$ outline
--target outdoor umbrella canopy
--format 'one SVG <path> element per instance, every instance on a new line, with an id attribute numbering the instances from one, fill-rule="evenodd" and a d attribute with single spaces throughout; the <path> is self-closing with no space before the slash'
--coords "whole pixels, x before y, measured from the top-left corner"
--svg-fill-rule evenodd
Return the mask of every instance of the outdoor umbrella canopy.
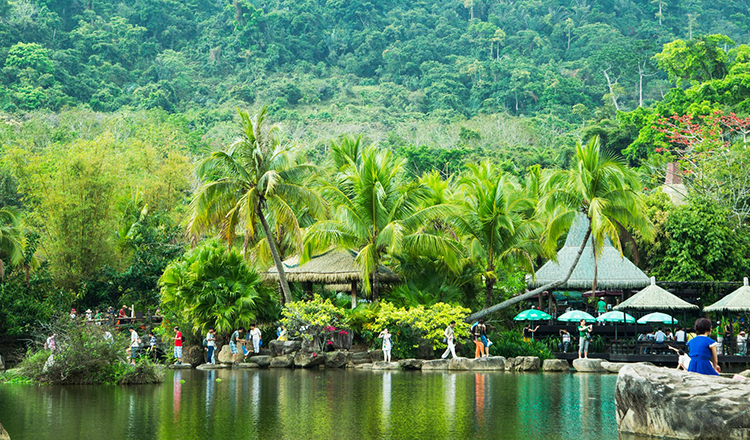
<path id="1" fill-rule="evenodd" d="M 704 312 L 741 313 L 750 311 L 750 287 L 748 284 L 748 277 L 744 278 L 743 286 L 724 297 L 715 303 L 704 308 Z"/>
<path id="2" fill-rule="evenodd" d="M 676 324 L 680 321 L 667 314 L 659 312 L 655 312 L 646 315 L 637 320 L 637 323 L 642 324 L 654 323 L 669 324 Z"/>
<path id="3" fill-rule="evenodd" d="M 540 310 L 536 309 L 529 309 L 524 311 L 523 311 L 516 315 L 513 319 L 517 321 L 532 321 L 547 320 L 552 319 L 552 316 Z"/>
<path id="4" fill-rule="evenodd" d="M 614 307 L 614 310 L 621 311 L 630 311 L 634 310 L 647 311 L 659 310 L 668 311 L 681 310 L 686 311 L 699 309 L 699 307 L 684 300 L 656 285 L 655 278 L 652 276 L 650 285 L 631 297 Z"/>
<path id="5" fill-rule="evenodd" d="M 619 311 L 612 311 L 605 313 L 595 319 L 600 322 L 617 323 L 621 323 L 626 322 L 631 324 L 636 322 L 634 317 L 626 313 Z"/>
<path id="6" fill-rule="evenodd" d="M 596 322 L 596 318 L 589 314 L 585 312 L 577 310 L 572 310 L 574 311 L 567 312 L 562 315 L 558 318 L 559 321 L 570 322 L 577 322 L 581 320 L 586 320 L 586 322 Z"/>

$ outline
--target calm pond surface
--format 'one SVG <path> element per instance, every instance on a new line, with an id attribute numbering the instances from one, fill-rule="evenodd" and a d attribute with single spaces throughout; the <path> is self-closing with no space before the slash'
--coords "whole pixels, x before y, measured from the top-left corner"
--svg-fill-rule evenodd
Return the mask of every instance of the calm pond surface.
<path id="1" fill-rule="evenodd" d="M 52 386 L 0 385 L 0 420 L 14 440 L 31 439 L 217 439 L 432 439 L 617 439 L 614 397 L 616 375 L 576 374 L 519 374 L 496 372 L 379 372 L 356 370 L 232 370 L 209 371 L 167 371 L 164 384 L 136 386 Z"/>

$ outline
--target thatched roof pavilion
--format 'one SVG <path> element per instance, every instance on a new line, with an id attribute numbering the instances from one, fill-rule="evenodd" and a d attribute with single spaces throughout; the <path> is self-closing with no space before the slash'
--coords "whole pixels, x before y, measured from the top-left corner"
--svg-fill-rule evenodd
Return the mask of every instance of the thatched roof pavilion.
<path id="1" fill-rule="evenodd" d="M 600 255 L 597 259 L 597 288 L 603 290 L 625 290 L 638 289 L 648 286 L 649 282 L 648 276 L 617 250 L 607 238 Z M 557 253 L 557 263 L 551 260 L 544 264 L 536 273 L 534 278 L 528 280 L 528 288 L 533 289 L 563 279 L 567 273 L 575 258 L 588 228 L 588 219 L 582 214 L 578 214 L 569 232 L 564 247 Z M 590 290 L 593 282 L 594 262 L 592 240 L 590 237 L 576 267 L 567 282 L 557 287 L 557 290 Z"/>
<path id="2" fill-rule="evenodd" d="M 356 252 L 349 250 L 331 250 L 312 257 L 307 263 L 299 265 L 300 256 L 292 257 L 282 262 L 288 282 L 308 282 L 322 284 L 347 284 L 353 282 L 362 282 L 362 268 L 355 262 Z M 399 280 L 399 275 L 380 265 L 378 277 L 381 283 L 393 283 Z M 264 275 L 269 279 L 278 280 L 278 271 L 274 265 Z"/>
<path id="3" fill-rule="evenodd" d="M 750 287 L 748 284 L 748 278 L 745 276 L 743 286 L 732 292 L 713 304 L 704 308 L 704 312 L 746 312 L 750 311 Z"/>
<path id="4" fill-rule="evenodd" d="M 675 295 L 656 285 L 655 278 L 652 276 L 650 285 L 622 303 L 614 307 L 615 310 L 625 311 L 629 310 L 650 311 L 672 311 L 679 310 L 686 311 L 699 309 L 697 305 L 691 304 L 681 299 Z"/>

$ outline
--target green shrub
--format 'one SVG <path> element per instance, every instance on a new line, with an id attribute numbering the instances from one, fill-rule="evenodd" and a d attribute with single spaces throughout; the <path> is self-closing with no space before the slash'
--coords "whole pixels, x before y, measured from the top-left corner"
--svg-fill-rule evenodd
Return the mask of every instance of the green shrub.
<path id="1" fill-rule="evenodd" d="M 491 333 L 488 337 L 493 343 L 489 350 L 491 355 L 496 356 L 503 356 L 507 358 L 511 357 L 526 356 L 536 356 L 543 360 L 554 357 L 548 346 L 542 342 L 533 340 L 525 343 L 520 332 L 506 331 L 508 332 Z"/>

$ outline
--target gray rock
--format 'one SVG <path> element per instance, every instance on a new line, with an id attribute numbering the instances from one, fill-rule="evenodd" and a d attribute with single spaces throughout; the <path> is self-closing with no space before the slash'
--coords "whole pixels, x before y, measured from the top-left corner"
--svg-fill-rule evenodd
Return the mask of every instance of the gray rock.
<path id="1" fill-rule="evenodd" d="M 324 365 L 326 358 L 324 354 L 310 353 L 301 351 L 294 354 L 294 366 L 302 368 L 310 368 L 319 366 Z"/>
<path id="2" fill-rule="evenodd" d="M 374 362 L 372 365 L 372 370 L 398 370 L 399 366 L 398 362 Z"/>
<path id="3" fill-rule="evenodd" d="M 371 370 L 373 366 L 373 364 L 371 363 L 360 363 L 362 364 L 358 364 L 354 367 L 357 369 Z"/>
<path id="4" fill-rule="evenodd" d="M 349 362 L 354 365 L 367 363 L 371 363 L 371 361 L 372 361 L 368 352 L 354 352 L 350 354 L 350 360 Z"/>
<path id="5" fill-rule="evenodd" d="M 277 356 L 289 354 L 293 354 L 301 349 L 301 341 L 283 341 L 273 340 L 269 343 L 269 347 L 273 354 Z"/>
<path id="6" fill-rule="evenodd" d="M 372 350 L 368 352 L 370 360 L 373 362 L 377 362 L 385 360 L 384 359 L 384 355 L 382 350 Z"/>
<path id="7" fill-rule="evenodd" d="M 291 355 L 282 355 L 280 356 L 276 356 L 271 359 L 270 368 L 289 368 L 293 366 L 294 362 L 294 357 Z"/>
<path id="8" fill-rule="evenodd" d="M 348 353 L 343 351 L 338 350 L 331 352 L 325 354 L 325 366 L 328 368 L 339 368 L 344 367 L 348 363 L 349 359 Z"/>
<path id="9" fill-rule="evenodd" d="M 3 359 L 1 355 L 0 357 L 0 371 L 5 370 L 5 364 Z M 1 430 L 1 426 L 0 428 Z"/>
<path id="10" fill-rule="evenodd" d="M 508 371 L 515 371 L 516 360 L 515 356 L 510 358 L 506 358 L 505 365 L 505 370 Z"/>
<path id="11" fill-rule="evenodd" d="M 445 359 L 437 359 L 435 360 L 428 360 L 423 362 L 422 367 L 422 371 L 429 370 L 448 370 L 449 365 L 451 360 Z"/>
<path id="12" fill-rule="evenodd" d="M 588 372 L 603 373 L 607 373 L 608 371 L 602 367 L 603 359 L 575 359 L 572 364 L 574 369 L 578 372 Z"/>
<path id="13" fill-rule="evenodd" d="M 191 369 L 194 367 L 190 364 L 183 363 L 183 364 L 176 365 L 178 364 L 172 364 L 167 367 L 170 369 L 176 369 L 180 370 L 185 369 Z"/>
<path id="14" fill-rule="evenodd" d="M 559 372 L 570 372 L 570 366 L 567 360 L 563 359 L 545 359 L 542 366 L 542 371 Z"/>
<path id="15" fill-rule="evenodd" d="M 613 362 L 601 361 L 601 367 L 606 370 L 610 373 L 614 373 L 616 374 L 626 365 L 632 365 L 635 363 L 619 362 Z M 648 362 L 643 362 L 638 364 L 640 364 L 653 366 L 653 364 Z"/>
<path id="16" fill-rule="evenodd" d="M 246 361 L 257 364 L 260 368 L 268 368 L 270 365 L 272 357 L 268 355 L 258 355 L 256 356 L 248 357 Z"/>
<path id="17" fill-rule="evenodd" d="M 231 366 L 227 364 L 202 364 L 195 368 L 201 370 L 211 370 L 226 369 L 231 368 Z"/>
<path id="18" fill-rule="evenodd" d="M 232 365 L 232 369 L 257 369 L 261 367 L 256 363 L 250 362 L 249 362 L 240 362 Z"/>
<path id="19" fill-rule="evenodd" d="M 645 436 L 681 439 L 721 439 L 726 440 L 750 438 L 750 418 L 746 415 L 750 398 L 750 383 L 716 376 L 709 376 L 640 364 L 623 366 L 618 376 L 615 394 L 616 418 L 620 432 Z"/>
<path id="20" fill-rule="evenodd" d="M 501 356 L 492 356 L 476 359 L 472 359 L 467 362 L 469 370 L 482 371 L 504 371 L 505 369 L 506 358 Z"/>
<path id="21" fill-rule="evenodd" d="M 204 363 L 205 357 L 203 347 L 199 346 L 183 346 L 183 363 L 188 363 L 194 366 L 197 366 Z"/>
<path id="22" fill-rule="evenodd" d="M 6 430 L 3 427 L 1 423 L 0 426 L 0 440 L 10 440 L 10 437 Z"/>
<path id="23" fill-rule="evenodd" d="M 746 370 L 745 370 L 740 373 L 738 373 L 739 375 L 744 377 L 746 378 L 750 378 L 750 369 Z"/>
<path id="24" fill-rule="evenodd" d="M 514 368 L 515 371 L 523 372 L 530 371 L 539 371 L 541 367 L 541 361 L 539 357 L 531 356 L 522 356 L 520 357 L 516 357 Z"/>
<path id="25" fill-rule="evenodd" d="M 469 364 L 472 361 L 467 358 L 459 357 L 449 359 L 448 370 L 455 371 L 467 371 L 470 369 Z"/>
<path id="26" fill-rule="evenodd" d="M 226 345 L 222 346 L 216 358 L 217 362 L 230 364 L 234 362 L 234 358 L 229 346 L 229 344 L 224 344 Z M 237 363 L 243 360 L 242 347 L 238 345 Z"/>
<path id="27" fill-rule="evenodd" d="M 397 361 L 400 367 L 405 370 L 421 370 L 424 361 L 420 359 L 404 359 Z"/>

